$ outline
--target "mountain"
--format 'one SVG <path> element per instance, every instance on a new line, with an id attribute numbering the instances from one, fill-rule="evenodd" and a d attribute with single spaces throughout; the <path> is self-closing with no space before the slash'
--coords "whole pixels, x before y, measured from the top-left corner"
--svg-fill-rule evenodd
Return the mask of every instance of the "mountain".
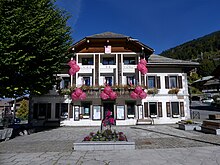
<path id="1" fill-rule="evenodd" d="M 198 69 L 198 74 L 202 76 L 206 76 L 211 75 L 212 71 L 219 65 L 220 65 L 220 31 L 217 31 L 199 38 L 182 44 L 173 48 L 163 51 L 160 55 L 167 57 L 184 60 L 190 60 L 200 62 L 201 66 Z"/>

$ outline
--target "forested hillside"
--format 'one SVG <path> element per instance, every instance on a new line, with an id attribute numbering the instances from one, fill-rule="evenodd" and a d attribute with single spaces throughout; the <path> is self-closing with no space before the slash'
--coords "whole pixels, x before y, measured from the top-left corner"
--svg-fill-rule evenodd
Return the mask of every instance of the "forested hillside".
<path id="1" fill-rule="evenodd" d="M 160 55 L 172 58 L 186 60 L 190 60 L 199 62 L 201 65 L 198 69 L 198 74 L 202 76 L 206 76 L 210 75 L 215 68 L 220 64 L 220 30 L 216 32 L 212 33 L 200 38 L 190 41 L 178 46 L 162 52 Z"/>

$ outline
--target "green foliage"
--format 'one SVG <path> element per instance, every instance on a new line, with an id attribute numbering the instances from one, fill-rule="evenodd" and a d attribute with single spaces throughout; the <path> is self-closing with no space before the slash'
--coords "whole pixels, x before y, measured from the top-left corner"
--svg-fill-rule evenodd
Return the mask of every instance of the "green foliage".
<path id="1" fill-rule="evenodd" d="M 190 75 L 189 77 L 188 75 L 188 79 L 189 83 L 191 83 L 199 79 L 200 78 L 201 78 L 196 72 L 192 72 Z"/>
<path id="2" fill-rule="evenodd" d="M 27 120 L 28 118 L 29 107 L 28 106 L 28 101 L 23 99 L 21 102 L 20 106 L 16 113 L 16 116 L 19 118 L 23 120 Z"/>
<path id="3" fill-rule="evenodd" d="M 199 62 L 202 65 L 198 68 L 198 72 L 202 77 L 210 75 L 213 71 L 220 63 L 220 30 L 216 32 L 212 33 L 203 37 L 190 41 L 178 46 L 162 52 L 160 55 L 177 59 L 187 60 L 191 60 Z"/>
<path id="4" fill-rule="evenodd" d="M 19 96 L 26 94 L 26 93 L 41 94 L 47 93 L 55 82 L 54 74 L 59 72 L 62 68 L 61 64 L 66 62 L 69 58 L 67 54 L 65 54 L 72 42 L 70 35 L 70 28 L 66 24 L 69 17 L 66 13 L 57 8 L 52 0 L 4 0 L 0 2 L 0 71 L 0 97 L 14 97 L 14 95 Z"/>
<path id="5" fill-rule="evenodd" d="M 190 93 L 193 94 L 202 94 L 202 92 L 198 89 L 194 87 L 191 86 L 190 89 Z"/>

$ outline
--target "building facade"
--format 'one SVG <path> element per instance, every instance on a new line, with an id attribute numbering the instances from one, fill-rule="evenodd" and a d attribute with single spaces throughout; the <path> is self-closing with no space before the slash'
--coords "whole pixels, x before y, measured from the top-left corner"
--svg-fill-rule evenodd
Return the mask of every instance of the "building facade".
<path id="1" fill-rule="evenodd" d="M 196 67 L 198 63 L 168 58 L 153 54 L 154 50 L 137 40 L 127 36 L 110 32 L 103 33 L 90 36 L 84 38 L 72 46 L 69 51 L 73 54 L 72 59 L 76 60 L 76 62 L 80 69 L 75 75 L 71 76 L 68 73 L 68 65 L 65 72 L 55 75 L 60 81 L 49 94 L 42 96 L 32 96 L 30 103 L 30 122 L 34 125 L 47 125 L 58 122 L 62 119 L 62 124 L 72 126 L 99 126 L 108 109 L 116 121 L 116 125 L 125 125 L 146 124 L 149 122 L 156 124 L 176 123 L 177 121 L 190 118 L 188 85 L 187 82 L 187 72 Z M 117 94 L 117 98 L 113 100 L 108 99 L 106 100 L 101 99 L 100 94 L 105 86 L 110 86 Z M 148 94 L 145 99 L 133 99 L 129 96 L 136 86 L 141 86 Z M 72 100 L 70 96 L 70 92 L 77 88 L 81 88 L 86 94 L 86 100 Z M 147 62 L 148 73 L 144 75 L 137 70 L 137 65 L 141 59 L 145 59 Z"/>

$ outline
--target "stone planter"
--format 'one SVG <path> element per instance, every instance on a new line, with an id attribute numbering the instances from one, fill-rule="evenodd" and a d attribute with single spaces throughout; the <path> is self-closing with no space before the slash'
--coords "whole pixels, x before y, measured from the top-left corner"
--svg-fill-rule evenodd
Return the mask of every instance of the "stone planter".
<path id="1" fill-rule="evenodd" d="M 135 148 L 135 142 L 123 141 L 92 141 L 84 141 L 82 142 L 77 142 L 73 143 L 73 149 L 76 150 L 80 151 L 97 150 L 102 150 L 100 151 L 107 150 L 134 150 Z"/>
<path id="2" fill-rule="evenodd" d="M 201 130 L 201 126 L 198 124 L 185 124 L 181 123 L 180 125 L 179 123 L 179 129 L 185 130 L 188 131 L 197 130 Z"/>

